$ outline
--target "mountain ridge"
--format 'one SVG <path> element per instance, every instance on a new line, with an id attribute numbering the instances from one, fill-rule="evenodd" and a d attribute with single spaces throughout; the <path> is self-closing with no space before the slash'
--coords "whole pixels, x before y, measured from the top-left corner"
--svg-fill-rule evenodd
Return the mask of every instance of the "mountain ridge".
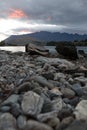
<path id="1" fill-rule="evenodd" d="M 8 46 L 8 44 L 13 44 L 11 43 L 19 45 L 24 45 L 30 42 L 33 43 L 38 43 L 36 44 L 40 43 L 44 43 L 52 41 L 57 41 L 55 42 L 59 41 L 57 42 L 62 41 L 66 41 L 70 42 L 68 41 L 72 42 L 76 40 L 78 40 L 78 41 L 87 39 L 87 34 L 83 34 L 83 35 L 75 33 L 76 34 L 71 34 L 67 33 L 63 32 L 65 33 L 55 32 L 42 31 L 38 32 L 37 32 L 29 34 L 16 35 L 12 35 L 6 39 L 5 38 L 5 42 Z"/>

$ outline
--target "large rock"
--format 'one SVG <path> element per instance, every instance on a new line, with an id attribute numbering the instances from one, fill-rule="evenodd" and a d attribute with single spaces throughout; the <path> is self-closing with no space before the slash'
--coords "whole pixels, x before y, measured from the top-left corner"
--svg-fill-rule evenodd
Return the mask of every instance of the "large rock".
<path id="1" fill-rule="evenodd" d="M 76 107 L 74 113 L 76 117 L 76 119 L 79 119 L 77 120 L 82 119 L 83 119 L 87 120 L 87 100 L 83 100 L 81 101 L 80 101 L 78 105 Z"/>
<path id="2" fill-rule="evenodd" d="M 30 43 L 31 44 L 27 44 L 25 47 L 27 53 L 28 51 L 30 54 L 34 54 L 47 55 L 49 54 L 49 50 L 47 49 L 43 46 L 37 45 Z"/>
<path id="3" fill-rule="evenodd" d="M 0 116 L 0 130 L 17 130 L 16 124 L 16 120 L 15 119 L 11 114 L 7 113 L 3 114 Z"/>
<path id="4" fill-rule="evenodd" d="M 74 60 L 78 58 L 77 50 L 75 46 L 64 45 L 60 44 L 62 45 L 57 45 L 56 48 L 57 52 L 62 55 L 66 58 Z"/>
<path id="5" fill-rule="evenodd" d="M 53 130 L 51 127 L 46 125 L 42 123 L 36 122 L 38 121 L 29 120 L 27 123 L 27 124 L 23 130 Z"/>
<path id="6" fill-rule="evenodd" d="M 24 114 L 29 115 L 34 115 L 34 116 L 40 113 L 44 102 L 43 98 L 41 97 L 37 94 L 31 91 L 29 91 L 25 93 L 23 97 L 22 105 L 22 109 L 24 113 Z"/>

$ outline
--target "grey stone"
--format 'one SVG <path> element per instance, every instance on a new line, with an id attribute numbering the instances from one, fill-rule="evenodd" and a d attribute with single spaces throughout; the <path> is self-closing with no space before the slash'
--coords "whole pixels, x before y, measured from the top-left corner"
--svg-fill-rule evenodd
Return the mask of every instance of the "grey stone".
<path id="1" fill-rule="evenodd" d="M 8 113 L 4 113 L 6 114 L 2 114 L 0 117 L 0 130 L 17 130 L 16 121 L 14 117 L 10 114 Z"/>
<path id="2" fill-rule="evenodd" d="M 71 86 L 72 90 L 76 91 L 75 92 L 78 96 L 82 96 L 83 94 L 83 90 L 80 84 L 76 83 L 77 84 L 74 84 Z"/>
<path id="3" fill-rule="evenodd" d="M 53 130 L 51 127 L 45 124 L 41 123 L 38 122 L 33 120 L 29 120 L 26 125 L 24 129 L 22 130 Z"/>
<path id="4" fill-rule="evenodd" d="M 27 122 L 26 116 L 20 115 L 17 119 L 17 125 L 19 129 L 23 129 L 25 126 Z"/>
<path id="5" fill-rule="evenodd" d="M 10 108 L 10 106 L 2 106 L 0 109 L 0 111 L 5 112 L 9 112 Z"/>
<path id="6" fill-rule="evenodd" d="M 41 97 L 37 94 L 31 91 L 29 91 L 25 93 L 23 97 L 22 105 L 21 106 L 24 113 L 28 115 L 36 115 L 40 113 L 44 102 L 43 98 Z"/>
<path id="7" fill-rule="evenodd" d="M 56 117 L 57 117 L 57 112 L 55 111 L 51 111 L 53 112 L 43 113 L 38 115 L 37 117 L 39 121 L 44 122 L 48 121 L 48 120 L 53 118 Z"/>
<path id="8" fill-rule="evenodd" d="M 53 110 L 58 112 L 63 108 L 64 104 L 63 100 L 61 100 L 63 99 L 59 97 L 57 98 L 56 99 L 52 101 L 53 109 Z"/>
<path id="9" fill-rule="evenodd" d="M 86 121 L 82 121 L 76 120 L 74 122 L 70 124 L 68 128 L 64 129 L 65 130 L 87 130 L 87 122 Z"/>
<path id="10" fill-rule="evenodd" d="M 83 100 L 79 102 L 76 107 L 74 113 L 76 117 L 76 119 L 79 119 L 77 120 L 82 119 L 83 119 L 87 120 L 87 100 Z"/>
<path id="11" fill-rule="evenodd" d="M 3 103 L 3 104 L 16 103 L 18 101 L 19 95 L 14 94 L 9 97 L 8 96 L 8 100 L 7 98 Z"/>
<path id="12" fill-rule="evenodd" d="M 75 97 L 75 93 L 72 89 L 68 88 L 62 88 L 61 91 L 64 97 L 67 98 L 71 98 Z"/>
<path id="13" fill-rule="evenodd" d="M 46 86 L 50 89 L 52 89 L 54 86 L 45 78 L 41 76 L 37 76 L 39 75 L 35 76 L 34 75 L 33 80 L 39 83 L 43 86 Z"/>

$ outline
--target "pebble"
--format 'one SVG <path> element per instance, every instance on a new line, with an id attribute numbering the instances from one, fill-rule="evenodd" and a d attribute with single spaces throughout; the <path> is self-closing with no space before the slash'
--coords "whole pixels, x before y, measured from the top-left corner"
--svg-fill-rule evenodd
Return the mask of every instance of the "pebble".
<path id="1" fill-rule="evenodd" d="M 68 99 L 73 98 L 75 97 L 75 93 L 72 89 L 68 88 L 63 88 L 62 87 L 61 92 L 65 98 L 70 98 Z"/>
<path id="2" fill-rule="evenodd" d="M 80 84 L 76 83 L 77 84 L 73 84 L 71 87 L 74 92 L 79 96 L 82 96 L 83 94 L 83 90 Z"/>
<path id="3" fill-rule="evenodd" d="M 87 84 L 86 65 L 86 59 L 84 63 L 83 63 L 77 60 L 78 61 L 70 61 L 57 57 L 56 58 L 51 56 L 50 57 L 46 57 L 35 55 L 28 55 L 30 54 L 19 52 L 21 53 L 15 53 L 3 51 L 0 51 L 0 106 L 0 130 L 78 130 L 76 129 L 82 130 L 86 130 L 87 128 L 87 111 L 87 93 L 86 88 Z M 83 67 L 78 67 L 81 66 Z M 78 68 L 77 70 L 75 69 Z"/>

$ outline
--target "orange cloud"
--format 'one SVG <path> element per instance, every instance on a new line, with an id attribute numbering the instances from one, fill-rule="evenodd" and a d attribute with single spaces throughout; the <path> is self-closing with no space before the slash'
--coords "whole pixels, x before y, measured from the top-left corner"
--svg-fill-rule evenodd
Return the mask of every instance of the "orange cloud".
<path id="1" fill-rule="evenodd" d="M 18 9 L 11 9 L 11 12 L 10 12 L 8 17 L 14 19 L 26 18 L 27 16 L 22 10 Z"/>

